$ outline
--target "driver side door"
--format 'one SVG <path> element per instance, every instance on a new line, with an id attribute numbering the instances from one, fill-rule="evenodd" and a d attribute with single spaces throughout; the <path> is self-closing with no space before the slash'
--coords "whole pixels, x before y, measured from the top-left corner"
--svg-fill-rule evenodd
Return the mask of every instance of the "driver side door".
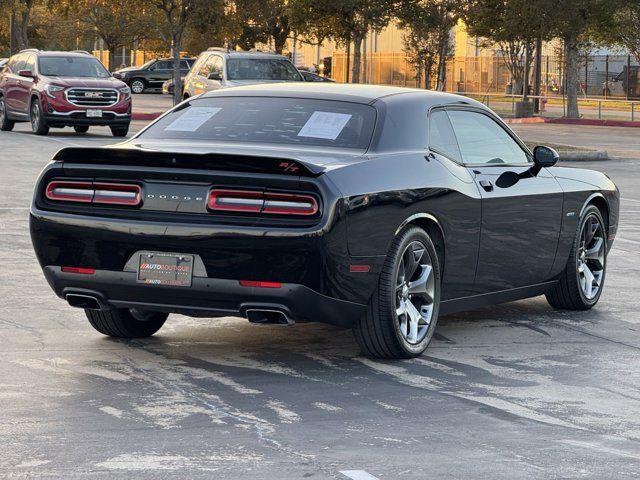
<path id="1" fill-rule="evenodd" d="M 542 169 L 537 176 L 528 176 L 527 172 L 533 165 L 531 156 L 507 128 L 485 111 L 461 108 L 447 111 L 458 142 L 461 159 L 476 183 L 482 199 L 482 215 L 480 245 L 474 288 L 477 293 L 486 293 L 532 285 L 548 281 L 556 253 L 562 221 L 563 203 L 563 192 L 555 177 L 546 169 Z M 498 179 L 505 171 L 524 175 L 516 184 L 500 188 Z"/>

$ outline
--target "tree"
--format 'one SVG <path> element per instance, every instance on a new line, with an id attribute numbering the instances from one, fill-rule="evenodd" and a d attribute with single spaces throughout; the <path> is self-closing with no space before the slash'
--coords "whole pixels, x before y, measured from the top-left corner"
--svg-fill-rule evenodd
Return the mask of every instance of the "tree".
<path id="1" fill-rule="evenodd" d="M 182 81 L 180 73 L 180 56 L 184 32 L 197 6 L 198 0 L 149 0 L 151 6 L 155 7 L 160 14 L 161 19 L 157 25 L 157 29 L 165 41 L 170 47 L 173 59 L 174 105 L 182 101 Z"/>
<path id="2" fill-rule="evenodd" d="M 115 66 L 115 54 L 118 49 L 124 46 L 129 45 L 149 34 L 151 27 L 150 22 L 143 12 L 133 13 L 129 2 L 125 0 L 66 0 L 68 11 L 67 17 L 75 17 L 82 25 L 95 32 L 103 41 L 109 52 L 109 67 L 113 70 Z"/>
<path id="3" fill-rule="evenodd" d="M 318 40 L 328 38 L 346 47 L 348 53 L 352 42 L 354 59 L 352 69 L 352 82 L 359 83 L 362 46 L 362 42 L 370 30 L 380 30 L 388 25 L 394 13 L 398 3 L 394 0 L 291 0 L 290 6 L 294 13 L 293 17 L 296 31 L 305 32 Z"/>
<path id="4" fill-rule="evenodd" d="M 9 12 L 10 32 L 10 43 L 14 49 L 18 51 L 29 47 L 29 36 L 30 18 L 32 10 L 38 0 L 0 0 L 0 7 Z"/>
<path id="5" fill-rule="evenodd" d="M 612 27 L 600 33 L 599 39 L 603 39 L 605 43 L 621 45 L 629 51 L 636 59 L 640 63 L 640 3 L 637 1 L 634 7 L 633 2 L 629 2 L 629 4 L 622 6 L 618 12 L 614 15 Z"/>
<path id="6" fill-rule="evenodd" d="M 567 118 L 579 118 L 578 98 L 579 88 L 579 59 L 581 46 L 589 37 L 589 33 L 595 31 L 602 31 L 611 28 L 616 14 L 624 4 L 621 0 L 555 0 L 556 8 L 552 17 L 552 24 L 556 35 L 563 40 L 565 52 L 566 88 L 567 96 Z"/>
<path id="7" fill-rule="evenodd" d="M 511 76 L 512 93 L 518 94 L 522 93 L 525 101 L 528 94 L 528 82 L 531 63 L 531 52 L 534 44 L 550 38 L 553 26 L 550 18 L 554 13 L 553 0 L 471 0 L 467 5 L 464 11 L 464 19 L 468 26 L 468 32 L 489 41 L 484 44 L 492 43 L 497 44 L 504 59 Z"/>
<path id="8" fill-rule="evenodd" d="M 399 25 L 409 31 L 404 37 L 405 50 L 409 55 L 417 69 L 425 74 L 426 87 L 430 88 L 432 74 L 437 76 L 436 90 L 444 90 L 446 81 L 446 60 L 450 53 L 450 31 L 456 25 L 459 14 L 459 2 L 448 0 L 405 0 L 400 6 L 398 13 Z"/>

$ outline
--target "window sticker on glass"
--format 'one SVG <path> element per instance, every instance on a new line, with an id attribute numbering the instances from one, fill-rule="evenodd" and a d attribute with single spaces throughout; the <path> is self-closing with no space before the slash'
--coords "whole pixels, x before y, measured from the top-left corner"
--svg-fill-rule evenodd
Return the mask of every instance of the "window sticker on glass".
<path id="1" fill-rule="evenodd" d="M 329 112 L 315 111 L 308 120 L 299 132 L 297 136 L 335 140 L 340 134 L 353 115 Z"/>
<path id="2" fill-rule="evenodd" d="M 173 131 L 194 132 L 197 130 L 206 122 L 219 112 L 222 108 L 214 107 L 190 107 L 179 117 L 165 128 L 165 131 Z"/>

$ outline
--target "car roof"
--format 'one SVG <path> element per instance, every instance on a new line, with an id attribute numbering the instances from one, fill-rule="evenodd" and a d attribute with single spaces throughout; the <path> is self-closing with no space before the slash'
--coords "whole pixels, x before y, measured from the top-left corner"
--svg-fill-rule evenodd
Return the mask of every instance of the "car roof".
<path id="1" fill-rule="evenodd" d="M 260 84 L 236 87 L 228 89 L 221 89 L 202 94 L 203 98 L 223 96 L 227 97 L 240 96 L 289 97 L 342 101 L 369 104 L 383 98 L 388 102 L 403 99 L 410 95 L 419 97 L 422 102 L 429 105 L 458 104 L 463 103 L 476 106 L 482 106 L 481 103 L 464 96 L 447 93 L 414 88 L 358 84 L 346 84 L 326 82 L 284 82 L 273 84 Z"/>
<path id="2" fill-rule="evenodd" d="M 18 53 L 30 53 L 35 54 L 38 56 L 42 56 L 46 57 L 53 56 L 60 57 L 58 56 L 71 57 L 80 57 L 85 58 L 88 56 L 95 58 L 97 58 L 92 55 L 87 53 L 80 52 L 60 51 L 48 51 L 30 50 L 26 49 Z"/>
<path id="3" fill-rule="evenodd" d="M 201 53 L 204 54 L 215 54 L 227 56 L 229 58 L 256 58 L 279 59 L 284 59 L 289 60 L 286 56 L 274 53 L 267 52 L 253 51 L 241 51 L 218 49 L 209 49 Z"/>

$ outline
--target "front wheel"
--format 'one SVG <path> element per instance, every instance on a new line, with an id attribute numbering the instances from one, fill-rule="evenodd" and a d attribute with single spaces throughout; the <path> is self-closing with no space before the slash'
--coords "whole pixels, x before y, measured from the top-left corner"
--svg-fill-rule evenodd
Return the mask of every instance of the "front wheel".
<path id="1" fill-rule="evenodd" d="M 49 134 L 49 128 L 43 116 L 41 107 L 39 99 L 35 98 L 32 102 L 30 110 L 30 120 L 32 128 L 34 134 L 43 136 Z"/>
<path id="2" fill-rule="evenodd" d="M 15 127 L 15 123 L 7 118 L 5 101 L 3 97 L 0 97 L 0 131 L 10 131 Z"/>
<path id="3" fill-rule="evenodd" d="M 128 133 L 129 129 L 129 125 L 125 125 L 127 126 L 110 127 L 113 136 L 116 137 L 126 137 Z"/>
<path id="4" fill-rule="evenodd" d="M 138 338 L 149 337 L 158 331 L 164 324 L 168 316 L 166 313 L 142 311 L 135 309 L 127 309 L 93 310 L 85 309 L 86 315 L 91 325 L 99 332 L 105 335 L 118 338 Z"/>
<path id="5" fill-rule="evenodd" d="M 354 327 L 354 335 L 363 353 L 369 357 L 399 359 L 416 357 L 423 353 L 429 344 L 436 327 L 440 300 L 440 268 L 436 251 L 431 239 L 425 231 L 414 226 L 405 229 L 395 238 L 385 261 L 379 280 L 377 289 L 371 299 L 365 316 L 358 321 Z"/>
<path id="6" fill-rule="evenodd" d="M 606 226 L 600 211 L 596 206 L 592 205 L 585 210 L 580 220 L 570 255 L 565 268 L 553 290 L 545 296 L 552 307 L 560 309 L 577 310 L 587 310 L 593 307 L 598 301 L 602 292 L 606 273 L 607 235 Z"/>
<path id="7" fill-rule="evenodd" d="M 144 80 L 138 79 L 134 79 L 131 83 L 130 87 L 132 92 L 136 94 L 140 94 L 144 92 L 146 88 L 146 84 L 145 84 Z"/>

